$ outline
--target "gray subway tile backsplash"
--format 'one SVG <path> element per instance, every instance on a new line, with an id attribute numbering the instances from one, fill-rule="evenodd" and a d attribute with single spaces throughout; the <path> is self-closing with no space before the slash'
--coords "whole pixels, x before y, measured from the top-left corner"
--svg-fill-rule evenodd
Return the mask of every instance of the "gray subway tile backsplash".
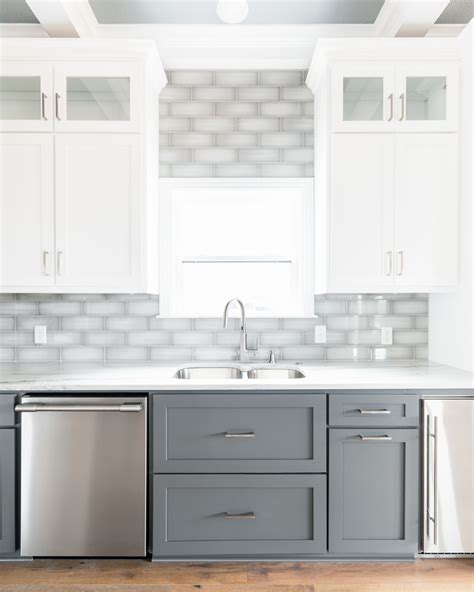
<path id="1" fill-rule="evenodd" d="M 43 362 L 145 362 L 228 361 L 237 360 L 240 340 L 238 319 L 231 317 L 228 329 L 223 329 L 222 318 L 159 318 L 159 297 L 140 294 L 74 295 L 52 295 L 48 301 L 43 294 L 38 300 L 25 300 L 23 296 L 10 294 L 7 299 L 0 299 L 6 313 L 0 312 L 0 361 Z M 297 361 L 413 360 L 427 358 L 428 332 L 428 300 L 426 295 L 388 295 L 335 294 L 315 297 L 315 316 L 307 318 L 248 318 L 247 330 L 258 335 L 259 349 L 252 357 L 255 361 L 267 361 L 270 350 L 276 350 L 279 359 Z M 33 345 L 33 330 L 36 325 L 46 325 L 48 329 L 48 344 L 40 346 Z M 393 345 L 381 346 L 379 329 L 384 326 L 393 327 Z M 327 340 L 325 344 L 315 344 L 314 339 L 314 325 L 327 325 Z"/>

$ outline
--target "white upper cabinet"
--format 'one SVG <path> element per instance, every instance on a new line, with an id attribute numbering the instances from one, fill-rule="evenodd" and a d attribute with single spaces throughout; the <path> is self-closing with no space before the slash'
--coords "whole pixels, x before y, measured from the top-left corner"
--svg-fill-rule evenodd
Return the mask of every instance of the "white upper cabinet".
<path id="1" fill-rule="evenodd" d="M 51 66 L 38 63 L 30 63 L 0 62 L 0 131 L 51 131 L 53 127 L 53 113 L 52 106 L 53 78 Z"/>

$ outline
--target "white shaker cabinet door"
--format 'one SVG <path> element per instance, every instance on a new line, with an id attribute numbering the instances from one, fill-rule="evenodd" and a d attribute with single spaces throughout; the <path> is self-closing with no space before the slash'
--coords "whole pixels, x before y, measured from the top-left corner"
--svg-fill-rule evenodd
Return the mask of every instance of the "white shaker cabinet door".
<path id="1" fill-rule="evenodd" d="M 37 133 L 33 134 L 21 133 L 3 133 L 0 137 L 0 290 L 5 292 L 12 291 L 32 291 L 54 285 L 54 269 L 53 265 L 54 247 L 54 184 L 53 139 L 51 135 Z"/>
<path id="2" fill-rule="evenodd" d="M 419 291 L 425 288 L 433 291 L 456 285 L 457 281 L 458 221 L 458 190 L 457 186 L 458 170 L 458 138 L 456 134 L 399 134 L 396 138 L 395 215 L 395 286 L 415 289 Z"/>
<path id="3" fill-rule="evenodd" d="M 375 291 L 393 285 L 393 187 L 394 165 L 394 142 L 393 135 L 372 133 L 374 134 L 331 134 L 331 174 L 330 227 L 330 255 L 329 286 L 331 291 Z"/>
<path id="4" fill-rule="evenodd" d="M 142 220 L 143 202 L 141 154 L 141 137 L 133 134 L 60 134 L 55 138 L 56 166 L 56 286 L 69 289 L 78 288 L 91 292 L 102 292 L 139 291 L 142 287 Z"/>

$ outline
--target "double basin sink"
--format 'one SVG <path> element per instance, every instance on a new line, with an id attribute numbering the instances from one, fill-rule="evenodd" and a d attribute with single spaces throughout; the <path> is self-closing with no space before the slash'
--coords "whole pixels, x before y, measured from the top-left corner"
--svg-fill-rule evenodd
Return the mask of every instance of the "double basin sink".
<path id="1" fill-rule="evenodd" d="M 304 373 L 298 369 L 276 365 L 272 366 L 244 368 L 239 366 L 197 366 L 183 367 L 176 372 L 175 377 L 181 379 L 196 379 L 221 380 L 234 379 L 238 380 L 253 379 L 275 380 L 286 379 L 299 379 L 305 377 Z"/>

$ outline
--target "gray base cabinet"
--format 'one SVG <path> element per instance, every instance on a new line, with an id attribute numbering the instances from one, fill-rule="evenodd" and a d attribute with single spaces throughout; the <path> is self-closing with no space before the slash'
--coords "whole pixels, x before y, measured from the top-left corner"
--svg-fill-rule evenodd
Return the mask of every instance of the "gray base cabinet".
<path id="1" fill-rule="evenodd" d="M 0 429 L 0 554 L 10 554 L 14 552 L 16 547 L 15 540 L 15 430 L 12 428 L 8 429 Z"/>
<path id="2" fill-rule="evenodd" d="M 154 490 L 153 551 L 157 557 L 242 556 L 322 554 L 326 552 L 326 475 L 241 475 L 154 475 Z"/>
<path id="3" fill-rule="evenodd" d="M 417 552 L 418 530 L 418 468 L 419 462 L 418 429 L 374 429 L 361 428 L 357 429 L 331 429 L 329 439 L 329 553 L 347 554 L 412 554 Z"/>

